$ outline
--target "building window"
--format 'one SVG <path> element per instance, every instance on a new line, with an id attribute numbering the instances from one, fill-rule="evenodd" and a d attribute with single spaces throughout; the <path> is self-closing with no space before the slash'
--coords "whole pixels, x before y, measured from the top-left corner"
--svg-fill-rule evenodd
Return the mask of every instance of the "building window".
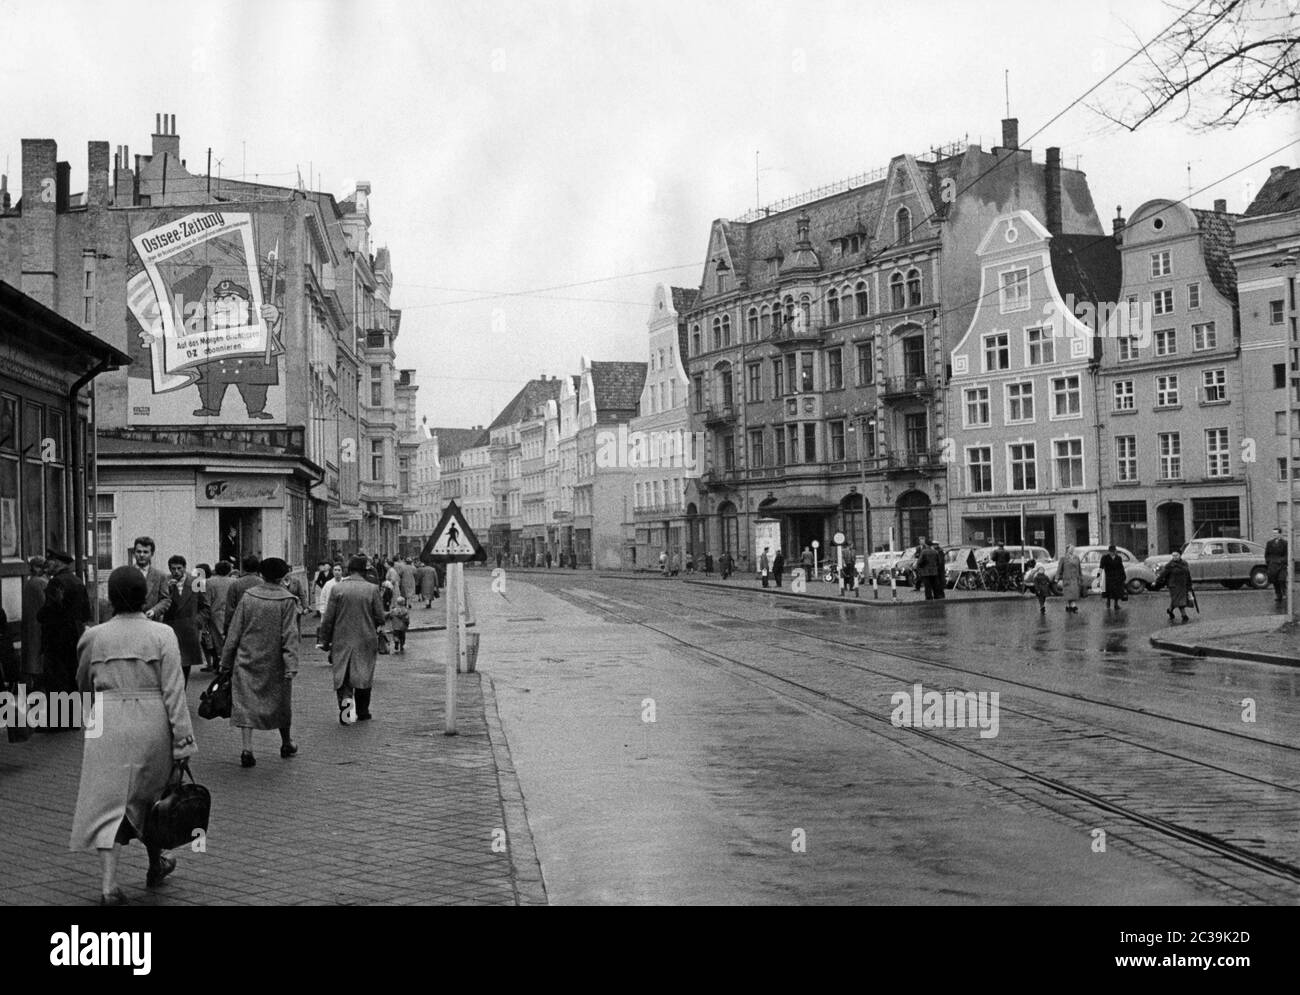
<path id="1" fill-rule="evenodd" d="M 1274 389 L 1285 389 L 1286 385 L 1286 363 L 1273 364 L 1273 375 Z"/>
<path id="2" fill-rule="evenodd" d="M 1220 369 L 1204 370 L 1203 377 L 1204 401 L 1208 403 L 1214 403 L 1226 401 L 1226 369 Z"/>
<path id="3" fill-rule="evenodd" d="M 1169 314 L 1173 312 L 1173 293 L 1172 289 L 1165 289 L 1153 292 L 1153 313 L 1157 316 Z"/>
<path id="4" fill-rule="evenodd" d="M 722 326 L 720 317 L 714 317 L 711 324 L 712 336 L 712 350 L 719 350 L 722 346 L 722 337 L 721 330 Z"/>
<path id="5" fill-rule="evenodd" d="M 114 567 L 114 556 L 118 546 L 116 539 L 117 524 L 116 517 L 115 494 L 100 492 L 95 495 L 97 515 L 96 520 L 96 562 L 98 571 L 111 571 Z"/>
<path id="6" fill-rule="evenodd" d="M 926 376 L 925 350 L 924 336 L 918 334 L 904 337 L 902 343 L 904 376 L 911 378 L 917 378 Z"/>
<path id="7" fill-rule="evenodd" d="M 868 316 L 869 312 L 869 297 L 867 285 L 864 281 L 859 281 L 856 285 L 854 295 L 856 314 L 857 317 L 862 318 Z"/>
<path id="8" fill-rule="evenodd" d="M 1158 434 L 1159 466 L 1161 480 L 1176 480 L 1182 478 L 1181 461 L 1181 449 L 1180 434 L 1176 432 Z"/>
<path id="9" fill-rule="evenodd" d="M 1134 482 L 1138 481 L 1136 442 L 1136 436 L 1116 436 L 1115 440 L 1116 462 L 1116 479 L 1120 482 Z"/>
<path id="10" fill-rule="evenodd" d="M 891 304 L 893 311 L 902 310 L 905 306 L 905 294 L 904 279 L 902 273 L 895 273 L 891 278 L 890 282 L 891 298 Z"/>
<path id="11" fill-rule="evenodd" d="M 1158 357 L 1176 354 L 1177 350 L 1175 329 L 1165 329 L 1157 330 L 1154 334 L 1155 355 Z"/>
<path id="12" fill-rule="evenodd" d="M 829 423 L 830 461 L 843 461 L 845 457 L 845 422 L 841 420 L 836 420 Z"/>
<path id="13" fill-rule="evenodd" d="M 1028 309 L 1030 305 L 1029 297 L 1028 268 L 1020 268 L 1004 272 L 1000 276 L 1000 308 L 1003 313 L 1019 311 Z"/>
<path id="14" fill-rule="evenodd" d="M 1164 375 L 1156 377 L 1156 407 L 1170 407 L 1179 405 L 1179 391 L 1177 375 Z"/>
<path id="15" fill-rule="evenodd" d="M 874 350 L 871 342 L 864 342 L 856 345 L 857 379 L 857 386 L 863 386 L 873 383 Z"/>
<path id="16" fill-rule="evenodd" d="M 1055 378 L 1051 381 L 1053 405 L 1053 418 L 1067 418 L 1081 415 L 1081 396 L 1080 379 L 1078 375 Z"/>
<path id="17" fill-rule="evenodd" d="M 835 390 L 843 387 L 843 362 L 842 351 L 839 347 L 828 351 L 827 355 L 828 363 L 828 389 Z"/>
<path id="18" fill-rule="evenodd" d="M 984 347 L 984 368 L 986 372 L 1009 369 L 1009 333 L 1005 332 L 985 334 L 983 341 Z"/>
<path id="19" fill-rule="evenodd" d="M 702 351 L 702 338 L 699 324 L 692 326 L 691 343 L 691 355 L 699 355 Z"/>
<path id="20" fill-rule="evenodd" d="M 1207 462 L 1207 476 L 1213 478 L 1230 476 L 1229 434 L 1227 427 L 1207 429 L 1205 433 L 1206 456 Z"/>
<path id="21" fill-rule="evenodd" d="M 764 433 L 762 429 L 748 431 L 749 447 L 749 459 L 751 468 L 761 468 L 765 466 L 764 441 Z"/>
<path id="22" fill-rule="evenodd" d="M 760 329 L 760 338 L 767 338 L 771 336 L 772 328 L 772 312 L 768 305 L 763 305 L 760 309 L 759 315 Z"/>
<path id="23" fill-rule="evenodd" d="M 1194 341 L 1194 350 L 1199 351 L 1213 349 L 1217 343 L 1216 327 L 1214 322 L 1193 324 L 1192 328 Z"/>
<path id="24" fill-rule="evenodd" d="M 1113 383 L 1113 411 L 1126 411 L 1135 410 L 1134 380 L 1118 380 Z"/>
<path id="25" fill-rule="evenodd" d="M 1118 339 L 1118 360 L 1122 362 L 1133 361 L 1137 360 L 1139 351 L 1138 340 L 1135 336 L 1125 336 Z"/>
<path id="26" fill-rule="evenodd" d="M 1194 282 L 1187 285 L 1187 290 L 1188 310 L 1199 310 L 1201 302 L 1200 282 Z"/>
<path id="27" fill-rule="evenodd" d="M 1049 330 L 1040 327 L 1027 329 L 1028 357 L 1028 365 L 1033 366 L 1046 365 L 1054 362 L 1054 341 Z"/>
<path id="28" fill-rule="evenodd" d="M 814 391 L 814 368 L 815 354 L 810 352 L 800 353 L 800 383 L 799 392 L 804 393 L 810 393 Z"/>
<path id="29" fill-rule="evenodd" d="M 1269 302 L 1270 314 L 1270 324 L 1277 325 L 1283 323 L 1284 317 L 1284 300 L 1273 300 Z"/>
<path id="30" fill-rule="evenodd" d="M 920 271 L 913 269 L 907 273 L 907 289 L 908 303 L 909 307 L 918 307 L 922 302 L 922 285 Z"/>
<path id="31" fill-rule="evenodd" d="M 1055 457 L 1056 485 L 1058 489 L 1080 488 L 1084 486 L 1083 439 L 1054 440 Z"/>
<path id="32" fill-rule="evenodd" d="M 840 301 L 838 291 L 832 288 L 827 292 L 827 305 L 828 321 L 831 323 L 838 323 L 841 319 Z"/>
<path id="33" fill-rule="evenodd" d="M 371 479 L 374 481 L 382 481 L 384 478 L 384 443 L 382 439 L 371 439 Z"/>
<path id="34" fill-rule="evenodd" d="M 722 406 L 726 409 L 730 409 L 734 404 L 732 374 L 728 368 L 720 372 L 721 396 L 721 400 Z"/>
<path id="35" fill-rule="evenodd" d="M 798 432 L 799 426 L 796 424 L 785 425 L 785 439 L 786 461 L 787 465 L 797 465 L 799 461 L 799 439 Z"/>
<path id="36" fill-rule="evenodd" d="M 929 444 L 928 419 L 925 412 L 905 414 L 904 419 L 904 438 L 906 449 L 909 453 L 918 456 L 928 454 Z"/>
<path id="37" fill-rule="evenodd" d="M 1035 443 L 1029 442 L 1009 445 L 1010 481 L 1010 490 L 1014 492 L 1023 492 L 1037 490 L 1036 475 L 1036 460 Z"/>
<path id="38" fill-rule="evenodd" d="M 729 315 L 722 315 L 722 334 L 724 347 L 730 347 L 732 344 L 731 324 Z"/>
<path id="39" fill-rule="evenodd" d="M 1031 422 L 1035 419 L 1034 402 L 1034 386 L 1031 381 L 1009 383 L 1006 388 L 1007 400 L 1007 423 L 1016 423 Z"/>
<path id="40" fill-rule="evenodd" d="M 799 304 L 801 323 L 800 328 L 805 331 L 811 330 L 812 326 L 811 305 L 811 298 L 807 295 L 802 295 Z"/>
<path id="41" fill-rule="evenodd" d="M 1171 256 L 1168 250 L 1154 252 L 1150 254 L 1151 274 L 1152 279 L 1170 275 L 1171 269 Z"/>
<path id="42" fill-rule="evenodd" d="M 704 411 L 704 399 L 703 376 L 698 374 L 693 377 L 692 383 L 694 398 L 694 406 L 696 411 Z"/>
<path id="43" fill-rule="evenodd" d="M 990 412 L 990 392 L 988 387 L 975 387 L 965 389 L 965 428 L 988 425 L 991 419 Z"/>
<path id="44" fill-rule="evenodd" d="M 370 392 L 371 398 L 370 403 L 371 407 L 382 407 L 383 403 L 383 385 L 382 381 L 383 367 L 379 365 L 372 365 L 369 367 L 370 375 Z"/>
<path id="45" fill-rule="evenodd" d="M 966 449 L 969 490 L 971 494 L 988 493 L 993 492 L 991 447 L 971 447 Z"/>
<path id="46" fill-rule="evenodd" d="M 773 397 L 780 397 L 785 394 L 784 375 L 784 359 L 779 357 L 772 360 L 773 377 L 774 387 Z"/>
<path id="47" fill-rule="evenodd" d="M 728 434 L 722 437 L 723 459 L 724 469 L 729 472 L 734 471 L 736 467 L 735 460 L 735 440 L 733 435 Z"/>
<path id="48" fill-rule="evenodd" d="M 399 460 L 399 491 L 403 494 L 410 494 L 410 476 L 409 459 L 402 456 Z"/>
<path id="49" fill-rule="evenodd" d="M 726 280 L 726 274 L 722 272 L 716 272 L 716 291 L 718 294 L 722 294 L 726 292 L 727 285 Z"/>
<path id="50" fill-rule="evenodd" d="M 908 244 L 911 240 L 912 228 L 910 211 L 904 207 L 897 210 L 895 219 L 896 225 L 896 244 Z"/>
<path id="51" fill-rule="evenodd" d="M 747 364 L 747 401 L 752 403 L 762 400 L 762 367 L 760 362 Z"/>

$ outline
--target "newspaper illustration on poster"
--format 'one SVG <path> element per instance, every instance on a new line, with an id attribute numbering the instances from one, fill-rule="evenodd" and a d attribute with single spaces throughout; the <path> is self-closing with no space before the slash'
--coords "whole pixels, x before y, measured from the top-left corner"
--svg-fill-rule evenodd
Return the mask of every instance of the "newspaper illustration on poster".
<path id="1" fill-rule="evenodd" d="M 222 420 L 241 422 L 225 395 L 232 384 L 245 405 L 247 420 L 271 420 L 277 416 L 267 409 L 268 389 L 280 384 L 280 308 L 265 298 L 276 293 L 279 246 L 266 254 L 272 276 L 264 287 L 259 267 L 253 215 L 211 210 L 187 214 L 146 230 L 131 239 L 142 268 L 127 281 L 127 309 L 138 324 L 142 366 L 147 365 L 152 402 L 148 412 L 161 405 L 167 395 L 190 386 L 197 388 L 197 408 L 189 411 L 174 403 L 166 405 L 171 421 L 222 416 Z"/>

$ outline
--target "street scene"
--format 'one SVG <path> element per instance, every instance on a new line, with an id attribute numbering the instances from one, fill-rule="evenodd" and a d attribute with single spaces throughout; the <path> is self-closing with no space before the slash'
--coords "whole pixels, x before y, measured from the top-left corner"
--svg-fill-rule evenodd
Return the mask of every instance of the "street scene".
<path id="1" fill-rule="evenodd" d="M 215 2 L 198 32 L 138 0 L 118 12 L 9 0 L 0 15 L 21 42 L 0 72 L 0 92 L 41 92 L 0 125 L 0 906 L 53 909 L 235 906 L 918 906 L 1245 910 L 1300 904 L 1300 507 L 1300 128 L 1300 11 L 1288 0 L 967 5 L 500 3 Z M 1110 966 L 1249 967 L 1252 949 L 1139 946 L 1121 932 Z M 51 966 L 107 965 L 108 940 L 51 935 Z M 123 85 L 119 49 L 135 66 L 166 45 L 181 55 L 159 86 Z M 92 58 L 59 44 L 73 32 L 103 41 Z M 242 41 L 215 28 L 258 22 Z"/>

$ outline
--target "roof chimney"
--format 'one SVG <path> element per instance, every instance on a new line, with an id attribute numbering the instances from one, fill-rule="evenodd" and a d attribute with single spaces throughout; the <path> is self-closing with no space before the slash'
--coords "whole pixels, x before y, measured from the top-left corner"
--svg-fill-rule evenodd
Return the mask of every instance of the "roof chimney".
<path id="1" fill-rule="evenodd" d="M 1215 199 L 1214 204 L 1214 212 L 1226 213 L 1227 209 L 1226 203 L 1226 199 L 1219 198 L 1221 199 Z"/>
<path id="2" fill-rule="evenodd" d="M 11 205 L 11 200 L 7 185 L 8 175 L 0 174 L 0 212 L 9 212 Z"/>
<path id="3" fill-rule="evenodd" d="M 1006 118 L 1002 120 L 1002 147 L 1009 149 L 1018 149 L 1018 119 L 1014 118 Z"/>
<path id="4" fill-rule="evenodd" d="M 1121 206 L 1117 204 L 1116 211 L 1116 216 L 1113 220 L 1112 225 L 1113 234 L 1117 243 L 1122 243 L 1122 235 L 1126 225 L 1126 220 L 1123 216 Z"/>
<path id="5" fill-rule="evenodd" d="M 110 202 L 109 143 L 105 141 L 90 141 L 88 145 L 88 171 L 87 204 L 91 206 L 107 206 Z"/>
<path id="6" fill-rule="evenodd" d="M 1062 235 L 1061 198 L 1061 156 L 1059 147 L 1049 147 L 1046 151 L 1045 178 L 1045 199 L 1046 227 L 1052 235 Z"/>
<path id="7" fill-rule="evenodd" d="M 152 137 L 152 155 L 157 158 L 165 153 L 179 160 L 179 139 L 175 131 L 175 115 L 157 114 L 156 119 L 156 130 Z"/>
<path id="8" fill-rule="evenodd" d="M 1288 172 L 1290 167 L 1283 165 L 1272 166 L 1270 170 L 1270 179 L 1276 178 Z"/>

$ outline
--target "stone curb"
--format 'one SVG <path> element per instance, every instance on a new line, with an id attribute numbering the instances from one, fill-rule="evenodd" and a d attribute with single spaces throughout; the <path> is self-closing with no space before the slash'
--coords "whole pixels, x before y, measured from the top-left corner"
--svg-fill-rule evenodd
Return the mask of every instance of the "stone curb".
<path id="1" fill-rule="evenodd" d="M 683 583 L 745 593 L 762 594 L 771 594 L 848 606 L 880 608 L 910 607 L 936 603 L 931 601 L 900 597 L 897 602 L 883 596 L 879 599 L 869 597 L 853 598 L 808 593 L 800 594 L 781 588 L 743 587 L 722 583 L 682 578 Z M 963 596 L 942 599 L 944 604 L 966 604 L 988 602 L 1000 602 L 1027 596 L 1004 594 Z M 881 589 L 882 595 L 889 589 Z M 863 588 L 864 593 L 870 588 Z"/>
<path id="2" fill-rule="evenodd" d="M 1155 648 L 1192 656 L 1203 657 L 1210 656 L 1245 660 L 1253 662 L 1260 662 L 1293 667 L 1300 667 L 1300 657 L 1266 653 L 1212 645 L 1182 643 L 1152 635 L 1149 639 L 1150 644 Z"/>
<path id="3" fill-rule="evenodd" d="M 517 906 L 545 906 L 549 904 L 543 875 L 528 820 L 526 804 L 501 722 L 494 683 L 489 676 L 485 682 L 480 675 L 489 740 L 498 777 L 499 793 L 504 814 L 507 843 L 512 864 L 512 874 Z"/>

